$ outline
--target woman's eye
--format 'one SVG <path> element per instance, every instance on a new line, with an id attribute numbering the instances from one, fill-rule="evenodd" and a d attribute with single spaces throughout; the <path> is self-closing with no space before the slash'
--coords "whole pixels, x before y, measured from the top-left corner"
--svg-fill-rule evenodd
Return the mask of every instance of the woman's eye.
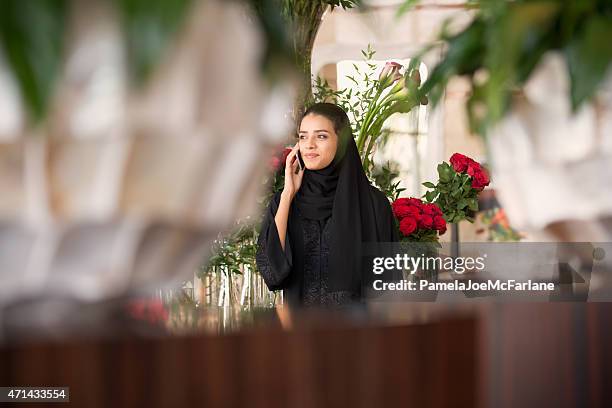
<path id="1" fill-rule="evenodd" d="M 307 137 L 304 135 L 298 135 L 298 139 L 304 139 Z"/>
<path id="2" fill-rule="evenodd" d="M 327 137 L 327 135 L 325 134 L 320 134 L 318 135 L 319 139 L 326 139 Z"/>

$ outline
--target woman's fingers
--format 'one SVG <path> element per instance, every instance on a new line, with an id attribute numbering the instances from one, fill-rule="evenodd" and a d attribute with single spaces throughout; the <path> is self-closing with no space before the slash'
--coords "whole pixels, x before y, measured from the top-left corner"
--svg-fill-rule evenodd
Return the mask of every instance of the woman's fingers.
<path id="1" fill-rule="evenodd" d="M 299 143 L 295 143 L 297 144 L 292 148 L 291 152 L 287 155 L 286 161 L 286 165 L 290 165 L 290 164 L 294 163 L 295 157 L 296 157 L 299 146 Z"/>

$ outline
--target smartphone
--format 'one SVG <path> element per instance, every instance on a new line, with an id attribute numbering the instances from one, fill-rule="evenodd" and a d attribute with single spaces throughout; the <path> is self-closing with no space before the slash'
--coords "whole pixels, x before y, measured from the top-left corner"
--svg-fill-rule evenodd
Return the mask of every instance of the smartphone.
<path id="1" fill-rule="evenodd" d="M 305 168 L 305 164 L 301 155 L 301 153 L 299 149 L 297 153 L 298 166 L 296 169 L 295 174 L 299 174 L 297 173 L 301 170 L 302 172 Z"/>

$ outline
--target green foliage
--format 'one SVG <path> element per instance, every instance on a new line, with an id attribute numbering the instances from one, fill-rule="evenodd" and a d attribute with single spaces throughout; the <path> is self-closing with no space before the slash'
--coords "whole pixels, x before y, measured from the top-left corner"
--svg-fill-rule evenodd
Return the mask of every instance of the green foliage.
<path id="1" fill-rule="evenodd" d="M 398 165 L 387 160 L 387 163 L 382 166 L 374 166 L 372 169 L 371 177 L 376 185 L 387 197 L 391 201 L 396 200 L 405 188 L 399 188 L 401 181 L 396 179 L 399 177 L 399 172 L 397 169 Z"/>
<path id="2" fill-rule="evenodd" d="M 418 92 L 430 95 L 434 104 L 438 102 L 447 83 L 453 76 L 466 76 L 471 83 L 473 91 L 467 103 L 469 122 L 472 130 L 483 135 L 510 110 L 512 92 L 525 84 L 540 63 L 544 54 L 550 51 L 560 52 L 565 58 L 570 79 L 570 98 L 573 111 L 578 110 L 582 104 L 591 99 L 609 71 L 612 53 L 609 41 L 612 36 L 612 3 L 608 0 L 586 0 L 577 2 L 560 0 L 488 0 L 476 2 L 479 6 L 473 21 L 460 32 L 451 34 L 444 28 L 439 39 L 448 45 L 446 55 L 433 69 L 430 76 Z M 404 11 L 414 4 L 414 0 L 407 0 Z M 421 54 L 428 52 L 433 46 L 429 46 Z"/>
<path id="3" fill-rule="evenodd" d="M 403 4 L 399 7 L 396 13 L 396 18 L 400 17 L 407 12 L 420 1 L 418 0 L 405 0 Z"/>
<path id="4" fill-rule="evenodd" d="M 213 270 L 223 270 L 224 272 L 242 274 L 241 266 L 245 264 L 256 270 L 256 256 L 259 222 L 252 222 L 249 218 L 244 222 L 238 222 L 232 232 L 224 237 L 222 233 L 213 244 L 212 255 L 209 259 L 207 264 L 203 265 L 198 273 L 198 277 L 202 278 L 207 273 Z"/>
<path id="5" fill-rule="evenodd" d="M 4 57 L 14 76 L 27 109 L 31 120 L 35 123 L 41 122 L 47 113 L 49 100 L 61 68 L 62 56 L 64 49 L 64 32 L 67 16 L 67 0 L 38 0 L 34 1 L 12 0 L 1 0 L 0 5 L 0 57 Z"/>
<path id="6" fill-rule="evenodd" d="M 0 5 L 0 52 L 10 68 L 17 82 L 24 103 L 31 119 L 35 124 L 43 121 L 49 109 L 49 102 L 61 69 L 65 50 L 64 45 L 68 24 L 67 17 L 69 4 L 67 0 L 38 0 L 32 1 L 10 0 L 1 0 Z M 124 39 L 127 43 L 128 55 L 128 66 L 133 81 L 140 84 L 146 80 L 171 40 L 182 24 L 192 0 L 114 0 L 123 25 Z"/>
<path id="7" fill-rule="evenodd" d="M 293 65 L 296 59 L 294 45 L 290 37 L 291 31 L 287 20 L 279 10 L 279 0 L 246 0 L 250 5 L 265 38 L 263 46 L 264 48 L 262 58 L 262 70 L 266 75 L 269 80 L 275 80 L 276 77 L 283 76 L 285 71 L 295 69 Z"/>
<path id="8" fill-rule="evenodd" d="M 471 183 L 471 179 L 468 174 L 456 172 L 448 162 L 442 162 L 437 168 L 439 179 L 438 184 L 434 184 L 428 181 L 422 184 L 431 190 L 426 193 L 424 197 L 427 202 L 432 202 L 438 205 L 443 212 L 445 220 L 449 223 L 456 223 L 465 219 L 474 223 L 474 216 L 478 209 L 478 191 L 472 188 Z"/>
<path id="9" fill-rule="evenodd" d="M 571 93 L 572 107 L 576 110 L 585 101 L 591 98 L 602 81 L 609 68 L 612 57 L 612 47 L 609 41 L 612 37 L 612 16 L 597 16 L 585 23 L 584 33 L 566 46 L 566 55 L 571 83 Z"/>
<path id="10" fill-rule="evenodd" d="M 127 46 L 128 65 L 130 69 L 131 77 L 135 82 L 141 84 L 148 78 L 174 36 L 181 27 L 193 0 L 115 0 L 117 8 L 120 14 Z"/>

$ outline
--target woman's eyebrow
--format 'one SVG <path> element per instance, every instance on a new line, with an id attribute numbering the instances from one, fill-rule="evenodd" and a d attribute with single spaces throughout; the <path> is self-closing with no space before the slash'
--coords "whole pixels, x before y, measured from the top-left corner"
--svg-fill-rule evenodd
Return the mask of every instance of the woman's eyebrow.
<path id="1" fill-rule="evenodd" d="M 329 131 L 325 129 L 319 129 L 317 130 L 313 130 L 313 132 L 325 132 L 329 133 Z M 307 131 L 301 131 L 300 129 L 299 133 L 307 133 Z"/>

